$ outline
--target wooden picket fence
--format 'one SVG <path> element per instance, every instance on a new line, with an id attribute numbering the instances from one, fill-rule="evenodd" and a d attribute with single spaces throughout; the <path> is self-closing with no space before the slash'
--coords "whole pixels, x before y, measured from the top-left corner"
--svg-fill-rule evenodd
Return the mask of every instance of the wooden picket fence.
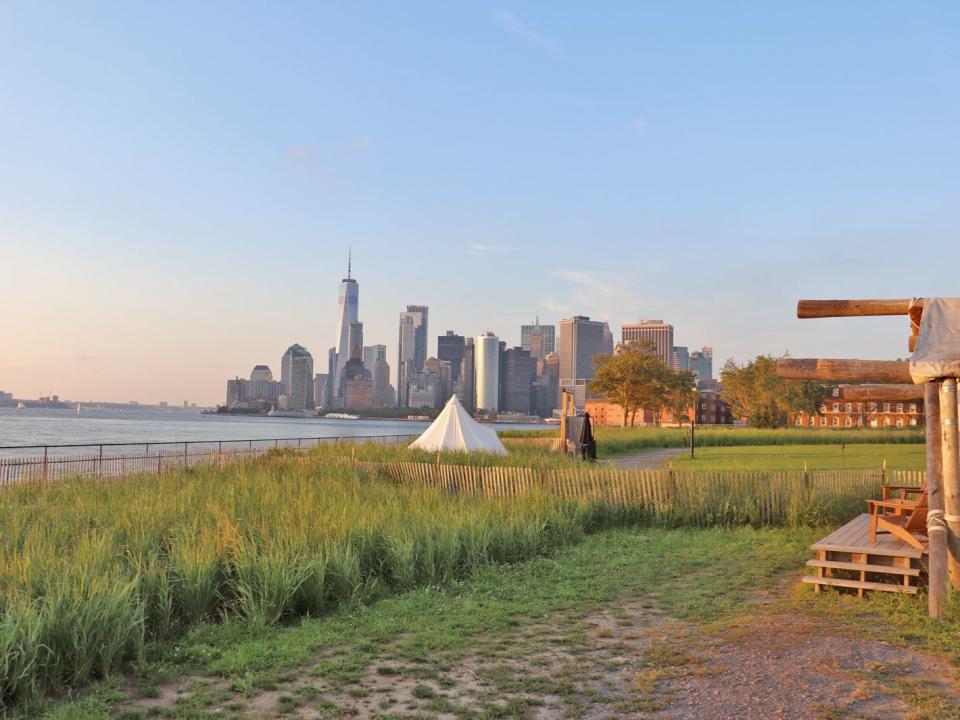
<path id="1" fill-rule="evenodd" d="M 898 477 L 885 470 L 779 471 L 677 471 L 671 468 L 651 469 L 634 469 L 587 465 L 572 469 L 493 467 L 406 462 L 377 463 L 357 461 L 356 465 L 396 481 L 415 482 L 457 493 L 467 493 L 506 498 L 533 492 L 546 492 L 566 499 L 599 502 L 634 509 L 665 519 L 673 518 L 697 526 L 736 523 L 775 525 L 787 522 L 792 503 L 818 499 L 828 502 L 859 503 L 863 498 L 879 496 L 879 487 L 886 482 L 923 484 L 923 471 Z"/>

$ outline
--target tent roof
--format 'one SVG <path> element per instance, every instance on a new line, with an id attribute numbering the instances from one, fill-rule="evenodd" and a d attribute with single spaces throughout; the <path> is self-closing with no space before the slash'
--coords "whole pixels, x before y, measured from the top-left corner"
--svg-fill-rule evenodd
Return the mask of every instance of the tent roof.
<path id="1" fill-rule="evenodd" d="M 452 395 L 443 410 L 433 423 L 411 444 L 409 448 L 436 451 L 489 452 L 502 455 L 508 453 L 493 428 L 485 427 L 472 418 L 460 403 L 456 395 Z"/>

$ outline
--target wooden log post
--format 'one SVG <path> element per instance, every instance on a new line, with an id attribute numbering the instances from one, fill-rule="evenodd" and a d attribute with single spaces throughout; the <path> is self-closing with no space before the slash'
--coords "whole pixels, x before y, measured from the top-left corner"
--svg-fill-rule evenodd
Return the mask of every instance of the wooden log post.
<path id="1" fill-rule="evenodd" d="M 951 584 L 954 589 L 960 589 L 960 460 L 958 436 L 957 378 L 947 378 L 942 381 L 940 388 L 941 443 L 942 449 L 942 477 L 944 493 L 945 518 L 947 527 L 948 567 Z"/>
<path id="2" fill-rule="evenodd" d="M 929 542 L 928 549 L 928 612 L 931 618 L 942 619 L 947 593 L 948 570 L 947 563 L 947 527 L 943 519 L 945 504 L 942 477 L 942 458 L 939 391 L 941 383 L 931 382 L 924 385 L 925 438 L 926 442 L 926 483 L 928 495 L 928 514 L 927 525 Z"/>
<path id="3" fill-rule="evenodd" d="M 864 384 L 862 385 L 848 385 L 842 387 L 842 399 L 852 401 L 916 401 L 925 400 L 925 386 L 912 384 Z"/>
<path id="4" fill-rule="evenodd" d="M 806 359 L 782 358 L 777 361 L 777 375 L 782 378 L 796 380 L 812 380 L 834 382 L 871 382 L 901 384 L 910 383 L 912 379 L 909 372 L 909 361 L 862 360 L 852 359 Z"/>

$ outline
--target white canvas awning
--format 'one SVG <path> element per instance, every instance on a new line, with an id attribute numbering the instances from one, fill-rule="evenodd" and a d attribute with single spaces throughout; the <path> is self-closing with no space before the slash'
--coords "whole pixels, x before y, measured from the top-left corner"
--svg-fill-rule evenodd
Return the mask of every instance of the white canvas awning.
<path id="1" fill-rule="evenodd" d="M 409 447 L 433 452 L 440 451 L 486 452 L 504 455 L 508 453 L 493 428 L 483 426 L 471 417 L 459 402 L 457 396 L 453 395 L 435 421 Z"/>
<path id="2" fill-rule="evenodd" d="M 945 377 L 960 377 L 960 298 L 925 298 L 916 346 L 910 364 L 910 372 L 914 383 L 921 384 Z"/>

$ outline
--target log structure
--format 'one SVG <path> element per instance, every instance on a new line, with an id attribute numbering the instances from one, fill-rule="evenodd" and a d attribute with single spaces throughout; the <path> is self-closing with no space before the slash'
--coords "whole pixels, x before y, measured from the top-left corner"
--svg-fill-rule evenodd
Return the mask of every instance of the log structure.
<path id="1" fill-rule="evenodd" d="M 928 599 L 930 617 L 943 617 L 947 576 L 955 590 L 960 588 L 960 436 L 958 432 L 957 378 L 945 378 L 918 388 L 912 385 L 908 361 L 875 361 L 784 358 L 778 361 L 777 375 L 786 379 L 840 382 L 863 382 L 884 384 L 847 387 L 844 392 L 847 399 L 873 401 L 924 400 L 926 444 L 926 473 L 929 588 Z M 908 316 L 910 324 L 909 351 L 915 350 L 924 304 L 923 299 L 869 299 L 865 300 L 802 300 L 798 302 L 797 317 L 802 319 L 867 316 Z"/>

